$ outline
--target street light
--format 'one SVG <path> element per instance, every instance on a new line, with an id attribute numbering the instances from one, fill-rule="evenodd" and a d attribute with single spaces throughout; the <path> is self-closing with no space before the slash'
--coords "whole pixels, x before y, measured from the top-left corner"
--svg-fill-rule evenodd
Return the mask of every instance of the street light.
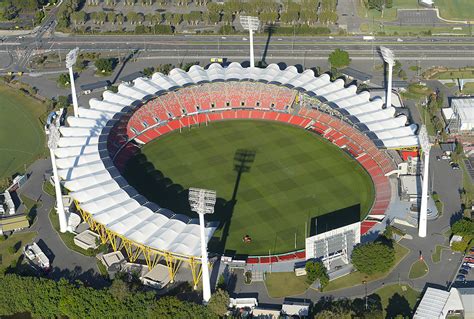
<path id="1" fill-rule="evenodd" d="M 200 229 L 201 249 L 201 264 L 203 287 L 203 302 L 208 303 L 210 299 L 211 295 L 210 280 L 208 260 L 207 249 L 207 242 L 205 234 L 205 225 L 204 214 L 214 214 L 214 206 L 216 202 L 216 191 L 196 188 L 190 188 L 188 197 L 191 210 L 199 214 Z"/>
<path id="2" fill-rule="evenodd" d="M 250 65 L 251 67 L 255 67 L 254 57 L 253 40 L 253 32 L 258 30 L 260 23 L 258 17 L 246 16 L 240 16 L 240 22 L 242 26 L 244 29 L 249 31 L 250 53 Z"/>
<path id="3" fill-rule="evenodd" d="M 67 54 L 66 59 L 66 67 L 68 68 L 69 72 L 70 81 L 72 98 L 74 111 L 74 116 L 78 118 L 78 104 L 75 86 L 73 67 L 77 60 L 79 49 L 77 46 L 76 48 L 72 50 Z"/>
<path id="4" fill-rule="evenodd" d="M 58 142 L 60 137 L 59 130 L 54 123 L 51 123 L 49 127 L 48 143 L 48 147 L 50 151 L 51 162 L 53 170 L 53 175 L 54 183 L 56 198 L 56 203 L 57 213 L 59 218 L 60 230 L 63 233 L 65 233 L 67 229 L 67 220 L 62 199 L 62 195 L 56 163 L 56 160 L 54 152 L 57 147 Z"/>
<path id="5" fill-rule="evenodd" d="M 381 46 L 380 49 L 383 59 L 388 65 L 388 80 L 386 98 L 386 107 L 388 107 L 392 106 L 391 101 L 392 81 L 392 75 L 394 63 L 394 56 L 393 52 L 389 49 Z"/>
<path id="6" fill-rule="evenodd" d="M 421 203 L 420 209 L 419 222 L 419 237 L 426 237 L 427 233 L 427 215 L 428 193 L 429 165 L 429 161 L 431 145 L 427 131 L 424 124 L 420 130 L 418 137 L 420 145 L 423 152 L 424 161 L 423 162 L 423 177 Z"/>

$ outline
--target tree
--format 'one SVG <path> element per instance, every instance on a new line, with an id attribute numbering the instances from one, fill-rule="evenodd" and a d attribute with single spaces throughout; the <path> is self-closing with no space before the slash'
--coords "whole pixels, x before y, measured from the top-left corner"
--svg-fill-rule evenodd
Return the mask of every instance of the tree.
<path id="1" fill-rule="evenodd" d="M 58 96 L 56 106 L 59 108 L 67 108 L 70 104 L 70 100 L 68 96 Z"/>
<path id="2" fill-rule="evenodd" d="M 338 48 L 336 50 L 331 53 L 328 59 L 332 67 L 336 68 L 340 68 L 346 66 L 350 64 L 350 60 L 348 52 L 345 51 Z"/>
<path id="3" fill-rule="evenodd" d="M 156 72 L 159 72 L 165 75 L 168 75 L 171 70 L 172 70 L 174 66 L 170 64 L 160 64 L 162 65 L 158 65 L 156 69 Z"/>
<path id="4" fill-rule="evenodd" d="M 212 295 L 210 301 L 209 299 L 208 307 L 210 311 L 219 316 L 223 316 L 227 311 L 229 303 L 229 295 L 226 290 L 221 289 L 217 289 L 217 291 L 213 294 Z"/>
<path id="5" fill-rule="evenodd" d="M 83 11 L 79 11 L 71 14 L 71 18 L 75 25 L 76 24 L 84 24 L 87 20 L 87 16 L 85 12 Z"/>
<path id="6" fill-rule="evenodd" d="M 143 73 L 145 75 L 149 77 L 151 77 L 152 76 L 154 72 L 154 68 L 152 67 L 146 67 L 148 68 L 144 68 Z"/>
<path id="7" fill-rule="evenodd" d="M 395 253 L 393 248 L 387 245 L 380 242 L 371 242 L 373 243 L 362 244 L 355 247 L 352 253 L 351 259 L 353 264 L 357 270 L 361 272 L 369 275 L 375 273 L 388 271 L 392 266 L 394 262 L 395 258 Z"/>
<path id="8" fill-rule="evenodd" d="M 0 7 L 0 12 L 2 17 L 7 20 L 11 20 L 17 17 L 18 15 L 19 10 L 15 6 L 10 3 L 11 4 L 5 4 L 4 6 Z"/>
<path id="9" fill-rule="evenodd" d="M 109 58 L 110 59 L 104 58 L 100 58 L 96 60 L 94 64 L 98 71 L 104 73 L 108 73 L 112 72 L 114 66 L 113 64 L 113 60 Z"/>
<path id="10" fill-rule="evenodd" d="M 45 15 L 43 10 L 37 10 L 35 14 L 35 24 L 40 24 L 43 19 Z"/>
<path id="11" fill-rule="evenodd" d="M 70 83 L 69 80 L 70 82 L 69 74 L 67 73 L 63 73 L 61 74 L 60 74 L 57 80 L 57 82 L 59 86 L 64 88 L 65 87 L 69 87 Z"/>
<path id="12" fill-rule="evenodd" d="M 471 220 L 467 218 L 463 218 L 455 222 L 451 227 L 451 232 L 454 234 L 464 236 L 470 236 L 474 235 L 474 224 Z"/>
<path id="13" fill-rule="evenodd" d="M 129 288 L 127 283 L 121 279 L 116 278 L 118 279 L 113 280 L 112 284 L 109 288 L 109 290 L 112 296 L 122 302 L 128 297 L 129 293 L 130 293 Z"/>
<path id="14" fill-rule="evenodd" d="M 323 263 L 319 261 L 318 262 L 314 261 L 308 261 L 305 266 L 306 274 L 307 272 L 307 277 L 306 279 L 309 284 L 312 284 L 315 280 L 319 279 L 321 288 L 321 291 L 329 282 L 329 277 L 327 273 L 327 271 Z"/>

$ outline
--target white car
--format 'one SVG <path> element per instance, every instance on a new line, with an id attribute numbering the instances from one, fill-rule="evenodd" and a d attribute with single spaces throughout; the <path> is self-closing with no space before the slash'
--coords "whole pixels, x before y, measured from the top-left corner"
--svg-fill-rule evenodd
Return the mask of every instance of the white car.
<path id="1" fill-rule="evenodd" d="M 403 39 L 399 38 L 397 38 L 397 42 L 403 42 Z"/>

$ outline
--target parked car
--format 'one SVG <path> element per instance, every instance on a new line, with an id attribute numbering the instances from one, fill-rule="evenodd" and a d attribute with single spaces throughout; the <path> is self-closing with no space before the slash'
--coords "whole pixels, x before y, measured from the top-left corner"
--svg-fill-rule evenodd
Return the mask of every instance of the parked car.
<path id="1" fill-rule="evenodd" d="M 465 262 L 464 261 L 463 266 L 467 267 L 474 268 L 474 263 L 469 262 Z"/>
<path id="2" fill-rule="evenodd" d="M 469 271 L 471 267 L 469 265 L 465 265 L 463 264 L 460 269 L 464 270 Z"/>
<path id="3" fill-rule="evenodd" d="M 463 275 L 467 275 L 468 274 L 468 270 L 460 269 L 459 272 L 459 274 Z"/>
<path id="4" fill-rule="evenodd" d="M 456 277 L 456 281 L 465 281 L 466 280 L 464 275 L 457 275 Z"/>

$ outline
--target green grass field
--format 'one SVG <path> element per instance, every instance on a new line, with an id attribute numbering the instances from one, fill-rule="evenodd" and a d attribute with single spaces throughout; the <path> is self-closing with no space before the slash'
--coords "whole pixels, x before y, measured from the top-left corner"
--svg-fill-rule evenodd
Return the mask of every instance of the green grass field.
<path id="1" fill-rule="evenodd" d="M 286 252 L 304 247 L 305 227 L 313 217 L 361 203 L 361 216 L 365 216 L 372 205 L 374 194 L 371 178 L 360 165 L 334 145 L 304 130 L 287 125 L 261 121 L 240 120 L 215 123 L 169 134 L 145 146 L 140 154 L 130 160 L 124 176 L 144 195 L 162 206 L 187 215 L 197 217 L 189 208 L 186 189 L 192 187 L 215 189 L 219 198 L 213 215 L 206 218 L 221 221 L 221 226 L 210 243 L 210 250 L 220 251 L 224 248 L 244 254 L 263 255 Z M 248 234 L 252 239 L 252 243 L 242 243 L 242 237 Z M 242 165 L 235 157 L 247 157 L 248 164 Z M 240 167 L 244 172 L 238 174 L 235 166 Z"/>
<path id="2" fill-rule="evenodd" d="M 45 147 L 45 136 L 38 117 L 46 111 L 44 105 L 32 99 L 21 94 L 19 91 L 0 85 L 0 180 L 10 176 L 15 173 L 24 171 L 24 165 L 28 165 L 41 154 L 43 154 Z"/>
<path id="3" fill-rule="evenodd" d="M 435 0 L 435 5 L 439 8 L 441 17 L 446 19 L 459 20 L 463 20 L 474 21 L 474 8 L 472 0 Z"/>

